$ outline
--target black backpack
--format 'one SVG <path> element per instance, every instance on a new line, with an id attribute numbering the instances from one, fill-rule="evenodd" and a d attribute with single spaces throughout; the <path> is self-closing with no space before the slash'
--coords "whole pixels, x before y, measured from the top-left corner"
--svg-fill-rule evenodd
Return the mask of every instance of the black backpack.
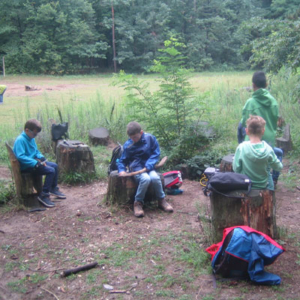
<path id="1" fill-rule="evenodd" d="M 112 171 L 118 170 L 118 168 L 117 164 L 119 160 L 122 155 L 123 151 L 123 147 L 122 145 L 118 143 L 118 146 L 113 149 L 112 154 L 112 155 L 109 166 L 108 167 L 108 174 L 109 176 Z"/>
<path id="2" fill-rule="evenodd" d="M 52 140 L 55 141 L 62 139 L 68 138 L 68 122 L 63 122 L 65 123 L 57 124 L 52 124 L 51 131 L 52 136 Z"/>

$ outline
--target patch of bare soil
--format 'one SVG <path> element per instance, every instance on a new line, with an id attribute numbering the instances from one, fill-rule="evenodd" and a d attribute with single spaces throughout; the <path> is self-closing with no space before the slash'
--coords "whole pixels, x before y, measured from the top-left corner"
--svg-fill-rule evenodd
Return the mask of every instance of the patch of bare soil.
<path id="1" fill-rule="evenodd" d="M 179 299 L 183 300 L 196 299 L 299 299 L 300 261 L 299 241 L 300 227 L 298 214 L 300 192 L 296 190 L 287 190 L 280 182 L 276 195 L 278 205 L 277 216 L 278 226 L 289 228 L 289 233 L 281 238 L 285 243 L 286 252 L 271 266 L 266 269 L 282 277 L 282 284 L 277 287 L 258 286 L 246 281 L 227 280 L 219 279 L 215 282 L 209 268 L 210 263 L 206 255 L 201 262 L 205 247 L 210 245 L 207 239 L 207 220 L 198 217 L 199 210 L 202 215 L 209 214 L 209 199 L 203 195 L 199 183 L 185 180 L 182 187 L 184 194 L 175 196 L 167 196 L 174 207 L 174 214 L 166 214 L 152 205 L 146 207 L 144 218 L 136 219 L 130 209 L 117 209 L 105 205 L 103 201 L 107 187 L 106 182 L 96 182 L 88 185 L 72 187 L 68 186 L 60 186 L 67 196 L 66 200 L 56 201 L 56 207 L 42 212 L 28 213 L 24 211 L 12 211 L 1 215 L 0 226 L 0 299 L 61 299 Z M 99 267 L 62 279 L 59 274 L 63 270 L 90 263 L 95 261 L 99 263 Z"/>
<path id="2" fill-rule="evenodd" d="M 59 91 L 70 89 L 75 89 L 81 87 L 85 87 L 88 85 L 80 84 L 70 84 L 52 85 L 46 86 L 48 85 L 31 85 L 29 86 L 33 89 L 29 91 L 25 91 L 25 85 L 20 84 L 16 83 L 7 83 L 7 90 L 5 93 L 5 97 L 23 97 L 28 96 L 32 97 L 33 96 L 37 96 L 43 94 L 44 92 L 48 92 Z"/>

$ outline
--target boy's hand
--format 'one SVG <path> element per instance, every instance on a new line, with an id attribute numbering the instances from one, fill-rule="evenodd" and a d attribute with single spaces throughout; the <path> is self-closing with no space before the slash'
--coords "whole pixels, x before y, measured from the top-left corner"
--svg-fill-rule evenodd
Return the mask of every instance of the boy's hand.
<path id="1" fill-rule="evenodd" d="M 119 173 L 119 176 L 123 177 L 127 176 L 127 172 L 123 171 Z"/>

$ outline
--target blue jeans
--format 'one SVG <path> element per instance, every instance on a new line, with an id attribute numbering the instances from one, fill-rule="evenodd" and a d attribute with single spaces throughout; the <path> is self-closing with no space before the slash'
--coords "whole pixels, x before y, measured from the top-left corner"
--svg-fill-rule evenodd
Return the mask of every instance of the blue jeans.
<path id="1" fill-rule="evenodd" d="M 56 188 L 58 179 L 58 165 L 55 163 L 46 161 L 46 166 L 43 166 L 43 165 L 36 169 L 32 169 L 27 171 L 31 171 L 32 174 L 37 175 L 46 175 L 43 187 L 43 193 L 49 193 L 52 189 Z"/>
<path id="2" fill-rule="evenodd" d="M 138 182 L 138 188 L 135 197 L 135 201 L 140 201 L 138 202 L 144 203 L 144 201 L 145 195 L 150 184 L 151 182 L 154 188 L 155 196 L 158 200 L 165 198 L 165 193 L 164 193 L 162 185 L 161 180 L 156 171 L 153 170 L 148 173 L 144 173 L 140 174 L 134 176 L 136 182 Z"/>

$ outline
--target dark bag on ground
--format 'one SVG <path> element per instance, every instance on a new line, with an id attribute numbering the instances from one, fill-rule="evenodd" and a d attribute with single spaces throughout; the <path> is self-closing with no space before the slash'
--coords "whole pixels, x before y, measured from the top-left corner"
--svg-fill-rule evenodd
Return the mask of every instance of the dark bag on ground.
<path id="1" fill-rule="evenodd" d="M 64 139 L 68 138 L 68 122 L 65 122 L 61 124 L 52 124 L 51 131 L 52 136 L 52 140 L 55 141 L 62 139 Z"/>
<path id="2" fill-rule="evenodd" d="M 205 195 L 207 196 L 208 191 L 212 191 L 218 193 L 227 197 L 231 197 L 235 198 L 238 196 L 232 196 L 227 194 L 225 194 L 233 191 L 240 190 L 246 191 L 246 194 L 250 194 L 249 193 L 251 189 L 251 181 L 247 175 L 237 173 L 229 172 L 218 172 L 211 176 L 211 177 L 208 182 L 206 187 L 203 190 Z M 242 197 L 237 197 L 240 198 L 244 198 Z"/>
<path id="3" fill-rule="evenodd" d="M 119 170 L 117 164 L 119 160 L 122 155 L 123 151 L 123 147 L 122 145 L 118 143 L 118 146 L 113 149 L 112 155 L 108 168 L 108 175 L 113 171 Z"/>

